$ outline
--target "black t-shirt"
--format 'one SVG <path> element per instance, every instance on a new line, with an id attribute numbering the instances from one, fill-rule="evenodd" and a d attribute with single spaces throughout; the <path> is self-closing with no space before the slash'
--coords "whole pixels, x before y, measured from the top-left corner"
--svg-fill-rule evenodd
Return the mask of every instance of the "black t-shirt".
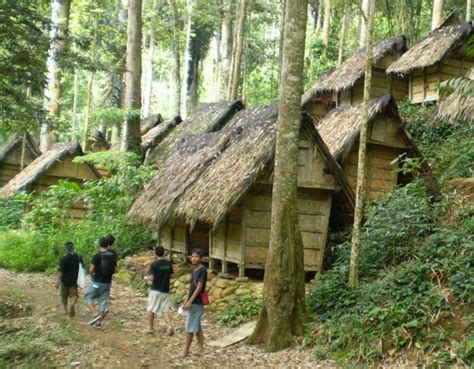
<path id="1" fill-rule="evenodd" d="M 172 263 L 168 260 L 163 259 L 159 259 L 152 263 L 149 270 L 149 274 L 154 277 L 151 287 L 152 290 L 158 291 L 164 293 L 169 293 L 170 285 L 170 278 L 173 271 Z"/>
<path id="2" fill-rule="evenodd" d="M 115 254 L 109 250 L 105 250 L 107 251 L 101 251 L 93 255 L 91 262 L 92 265 L 94 265 L 94 274 L 92 280 L 97 283 L 111 283 L 113 273 L 110 273 L 106 275 L 103 273 L 101 263 L 102 265 L 102 255 L 107 253 L 106 257 L 111 255 L 114 259 L 114 268 L 116 265 L 116 254 Z"/>
<path id="3" fill-rule="evenodd" d="M 79 263 L 83 262 L 81 257 L 75 253 L 68 253 L 61 259 L 59 269 L 61 273 L 61 282 L 64 286 L 71 287 L 77 286 L 77 280 L 79 268 Z"/>
<path id="4" fill-rule="evenodd" d="M 190 298 L 193 294 L 196 289 L 198 283 L 201 282 L 203 285 L 201 292 L 195 299 L 192 303 L 202 305 L 202 302 L 201 293 L 205 291 L 207 279 L 207 269 L 203 266 L 199 267 L 199 268 L 192 272 L 192 277 L 190 283 L 189 293 L 188 297 Z"/>

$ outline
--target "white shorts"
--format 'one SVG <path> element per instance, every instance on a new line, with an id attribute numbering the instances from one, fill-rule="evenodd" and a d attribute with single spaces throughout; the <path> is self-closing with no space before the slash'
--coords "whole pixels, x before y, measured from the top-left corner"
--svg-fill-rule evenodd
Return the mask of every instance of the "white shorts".
<path id="1" fill-rule="evenodd" d="M 148 298 L 148 304 L 147 311 L 156 313 L 163 312 L 169 312 L 170 308 L 169 293 L 165 293 L 153 290 L 150 290 Z"/>

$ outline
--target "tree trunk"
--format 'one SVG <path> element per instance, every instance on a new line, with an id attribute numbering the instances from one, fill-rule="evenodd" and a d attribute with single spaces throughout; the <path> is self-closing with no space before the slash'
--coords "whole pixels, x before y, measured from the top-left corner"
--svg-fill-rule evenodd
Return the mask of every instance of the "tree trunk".
<path id="1" fill-rule="evenodd" d="M 282 67 L 283 56 L 284 38 L 284 29 L 286 13 L 286 6 L 287 0 L 282 0 L 281 5 L 282 9 L 281 13 L 280 30 L 279 39 L 280 37 L 279 44 L 279 52 L 278 67 L 278 71 L 281 71 Z"/>
<path id="2" fill-rule="evenodd" d="M 173 14 L 173 43 L 172 47 L 173 59 L 173 69 L 174 91 L 174 112 L 175 116 L 180 115 L 181 109 L 181 60 L 179 40 L 179 17 L 177 5 L 175 0 L 172 0 L 171 2 Z"/>
<path id="3" fill-rule="evenodd" d="M 365 37 L 366 42 L 365 46 L 366 50 L 365 77 L 363 101 L 363 112 L 364 122 L 361 127 L 360 132 L 359 144 L 358 161 L 357 184 L 356 189 L 356 201 L 352 237 L 352 241 L 349 276 L 349 286 L 352 288 L 357 286 L 359 281 L 358 268 L 358 264 L 361 240 L 360 235 L 362 224 L 364 205 L 366 193 L 366 159 L 367 137 L 370 96 L 372 73 L 372 39 L 375 5 L 375 0 L 370 0 L 366 15 L 366 28 L 367 33 Z"/>
<path id="4" fill-rule="evenodd" d="M 78 90 L 78 72 L 76 68 L 74 68 L 73 87 L 73 95 L 72 116 L 72 126 L 75 132 L 79 131 L 78 130 L 77 123 L 77 110 Z"/>
<path id="5" fill-rule="evenodd" d="M 317 16 L 316 21 L 315 29 L 316 35 L 320 32 L 322 23 L 322 1 L 324 0 L 318 0 Z"/>
<path id="6" fill-rule="evenodd" d="M 433 30 L 437 28 L 440 25 L 443 18 L 443 0 L 434 0 L 433 3 L 432 22 L 431 29 Z"/>
<path id="7" fill-rule="evenodd" d="M 370 1 L 372 0 L 363 0 L 362 5 L 362 9 L 360 29 L 360 46 L 361 48 L 366 46 L 367 26 L 367 22 L 369 11 L 370 5 Z"/>
<path id="8" fill-rule="evenodd" d="M 229 90 L 229 99 L 233 100 L 237 99 L 238 95 L 238 90 L 240 78 L 240 72 L 242 56 L 245 29 L 245 25 L 247 8 L 248 0 L 239 0 L 238 16 L 236 32 L 236 41 L 234 45 L 233 51 L 231 75 L 230 79 Z"/>
<path id="9" fill-rule="evenodd" d="M 225 100 L 227 97 L 227 92 L 229 88 L 229 80 L 232 55 L 233 35 L 232 31 L 233 27 L 232 0 L 224 0 L 223 9 L 223 17 L 221 29 L 221 36 L 219 52 L 220 60 L 220 76 L 221 74 L 220 82 L 219 95 L 221 100 Z"/>
<path id="10" fill-rule="evenodd" d="M 56 121 L 60 115 L 61 78 L 62 76 L 62 67 L 61 63 L 66 50 L 70 7 L 70 0 L 51 0 L 51 25 L 50 38 L 51 40 L 47 63 L 47 87 L 45 91 L 45 107 L 48 112 L 51 119 Z M 57 136 L 49 127 L 47 121 L 41 125 L 40 142 L 40 149 L 44 152 L 48 150 L 51 144 L 57 141 Z"/>
<path id="11" fill-rule="evenodd" d="M 197 87 L 198 81 L 196 80 L 198 75 L 197 71 L 198 63 L 195 47 L 197 35 L 196 27 L 193 15 L 193 8 L 194 0 L 188 0 L 188 20 L 186 40 L 185 61 L 185 80 L 183 101 L 184 105 L 182 111 L 185 118 L 189 115 L 197 104 Z"/>
<path id="12" fill-rule="evenodd" d="M 302 239 L 298 223 L 297 194 L 297 173 L 298 145 L 301 120 L 301 97 L 303 90 L 303 66 L 307 10 L 307 0 L 292 0 L 287 2 L 285 25 L 283 62 L 280 77 L 279 109 L 272 200 L 271 226 L 270 243 L 266 263 L 264 279 L 264 296 L 263 305 L 256 328 L 249 340 L 252 343 L 264 343 L 268 351 L 277 351 L 293 345 L 295 336 L 303 335 L 303 321 L 305 317 L 304 286 L 304 260 Z"/>
<path id="13" fill-rule="evenodd" d="M 143 102 L 143 107 L 142 114 L 145 118 L 149 116 L 150 112 L 152 94 L 153 78 L 153 60 L 155 52 L 155 27 L 154 25 L 157 17 L 153 17 L 152 21 L 152 25 L 150 31 L 150 36 L 148 52 L 148 60 L 146 69 L 145 82 L 145 88 Z M 156 10 L 156 5 L 152 8 Z"/>
<path id="14" fill-rule="evenodd" d="M 126 110 L 126 115 L 124 122 L 122 149 L 124 151 L 131 151 L 141 155 L 140 115 L 141 103 L 141 64 L 142 20 L 142 0 L 129 0 L 128 11 L 127 39 L 125 89 L 124 107 Z"/>
<path id="15" fill-rule="evenodd" d="M 341 30 L 340 40 L 339 44 L 338 61 L 337 66 L 341 65 L 343 58 L 345 42 L 345 39 L 347 31 L 350 15 L 350 0 L 345 0 L 344 8 L 344 12 Z"/>
<path id="16" fill-rule="evenodd" d="M 322 34 L 323 50 L 323 55 L 326 57 L 329 44 L 330 25 L 331 11 L 331 0 L 324 0 L 324 17 Z"/>
<path id="17" fill-rule="evenodd" d="M 472 15 L 472 0 L 467 0 L 466 5 L 466 21 L 471 21 Z"/>

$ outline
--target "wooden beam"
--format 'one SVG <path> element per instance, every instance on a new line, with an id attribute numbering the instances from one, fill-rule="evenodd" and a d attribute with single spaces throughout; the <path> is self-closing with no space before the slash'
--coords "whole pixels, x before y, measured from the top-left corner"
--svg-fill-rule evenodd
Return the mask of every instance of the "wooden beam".
<path id="1" fill-rule="evenodd" d="M 243 213 L 241 223 L 241 230 L 240 251 L 239 273 L 240 278 L 245 276 L 245 263 L 246 244 L 247 224 L 247 211 L 248 213 L 247 206 L 245 199 L 242 203 L 243 209 Z"/>
<path id="2" fill-rule="evenodd" d="M 224 246 L 222 262 L 221 269 L 222 273 L 226 274 L 228 272 L 227 253 L 228 233 L 228 229 L 229 217 L 227 214 L 224 219 L 224 243 L 223 241 Z"/>

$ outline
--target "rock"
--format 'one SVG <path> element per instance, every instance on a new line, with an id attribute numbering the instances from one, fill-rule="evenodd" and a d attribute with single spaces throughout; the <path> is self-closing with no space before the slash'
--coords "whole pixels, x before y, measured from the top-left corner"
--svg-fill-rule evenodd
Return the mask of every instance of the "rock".
<path id="1" fill-rule="evenodd" d="M 221 296 L 221 292 L 222 294 L 223 289 L 218 287 L 213 287 L 212 291 L 211 293 L 214 299 L 216 300 L 220 298 Z"/>
<path id="2" fill-rule="evenodd" d="M 176 280 L 173 284 L 174 287 L 178 289 L 180 288 L 181 285 L 182 287 L 182 283 L 178 280 Z"/>
<path id="3" fill-rule="evenodd" d="M 227 306 L 227 304 L 225 303 L 221 303 L 217 305 L 217 310 L 220 311 L 225 310 Z"/>
<path id="4" fill-rule="evenodd" d="M 234 294 L 230 294 L 232 295 L 225 296 L 223 299 L 224 301 L 229 302 L 233 301 L 237 299 L 237 296 Z"/>
<path id="5" fill-rule="evenodd" d="M 147 260 L 143 265 L 148 268 L 154 261 L 154 259 L 149 259 L 151 260 Z"/>
<path id="6" fill-rule="evenodd" d="M 219 278 L 215 283 L 215 286 L 220 288 L 225 289 L 225 288 L 230 286 L 231 285 L 231 281 L 229 280 Z"/>
<path id="7" fill-rule="evenodd" d="M 247 277 L 238 277 L 234 280 L 238 283 L 247 283 L 249 280 L 249 278 Z"/>
<path id="8" fill-rule="evenodd" d="M 231 295 L 238 289 L 238 287 L 237 285 L 233 285 L 228 287 L 223 290 L 222 291 L 221 296 L 224 297 Z"/>
<path id="9" fill-rule="evenodd" d="M 206 288 L 209 289 L 214 286 L 215 282 L 217 279 L 218 278 L 214 278 L 210 280 L 208 280 L 208 282 L 206 284 Z"/>
<path id="10" fill-rule="evenodd" d="M 191 279 L 191 275 L 189 274 L 184 274 L 186 275 L 182 275 L 179 279 L 180 282 L 185 284 L 189 283 Z"/>
<path id="11" fill-rule="evenodd" d="M 248 295 L 251 294 L 251 290 L 247 288 L 238 288 L 235 292 L 236 295 L 240 296 L 244 295 Z"/>

